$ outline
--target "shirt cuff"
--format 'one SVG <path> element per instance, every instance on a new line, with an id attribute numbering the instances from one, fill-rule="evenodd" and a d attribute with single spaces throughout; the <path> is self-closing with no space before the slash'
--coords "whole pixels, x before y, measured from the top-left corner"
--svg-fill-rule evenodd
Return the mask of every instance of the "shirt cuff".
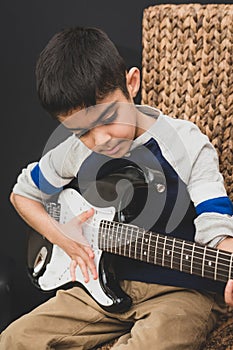
<path id="1" fill-rule="evenodd" d="M 214 213 L 204 213 L 195 218 L 194 223 L 196 228 L 195 241 L 198 243 L 212 247 L 214 247 L 219 243 L 221 239 L 228 237 L 233 237 L 233 217 L 226 214 Z"/>
<path id="2" fill-rule="evenodd" d="M 217 248 L 218 245 L 224 240 L 230 236 L 226 235 L 221 235 L 223 236 L 218 236 L 210 241 L 208 244 L 208 246 L 213 248 Z"/>

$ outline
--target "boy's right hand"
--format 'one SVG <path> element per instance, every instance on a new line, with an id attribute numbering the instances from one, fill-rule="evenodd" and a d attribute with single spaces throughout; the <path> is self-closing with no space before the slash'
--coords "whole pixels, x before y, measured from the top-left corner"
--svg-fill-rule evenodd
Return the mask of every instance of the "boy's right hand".
<path id="1" fill-rule="evenodd" d="M 79 267 L 80 268 L 86 283 L 89 281 L 89 276 L 88 269 L 89 269 L 94 279 L 98 279 L 98 276 L 94 260 L 94 253 L 92 249 L 87 241 L 83 235 L 82 224 L 90 218 L 94 213 L 94 209 L 90 209 L 84 212 L 83 212 L 66 223 L 64 224 L 58 223 L 59 231 L 64 235 L 58 245 L 69 255 L 71 259 L 70 270 L 72 281 L 76 281 L 76 268 Z"/>

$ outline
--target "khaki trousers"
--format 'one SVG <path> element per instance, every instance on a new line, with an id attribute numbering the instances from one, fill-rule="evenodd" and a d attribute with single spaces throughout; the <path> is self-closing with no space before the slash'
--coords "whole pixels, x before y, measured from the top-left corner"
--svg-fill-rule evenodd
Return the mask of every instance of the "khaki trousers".
<path id="1" fill-rule="evenodd" d="M 133 298 L 133 305 L 128 312 L 120 314 L 114 314 L 103 311 L 84 290 L 77 287 L 64 291 L 58 291 L 57 295 L 31 312 L 23 316 L 7 327 L 0 337 L 0 350 L 34 350 L 57 349 L 91 349 L 104 342 L 120 337 L 117 343 L 112 348 L 116 350 L 143 350 L 197 350 L 205 340 L 208 333 L 214 326 L 220 313 L 225 312 L 225 305 L 222 298 L 214 294 L 202 293 L 193 290 L 129 281 L 122 281 L 122 288 Z"/>

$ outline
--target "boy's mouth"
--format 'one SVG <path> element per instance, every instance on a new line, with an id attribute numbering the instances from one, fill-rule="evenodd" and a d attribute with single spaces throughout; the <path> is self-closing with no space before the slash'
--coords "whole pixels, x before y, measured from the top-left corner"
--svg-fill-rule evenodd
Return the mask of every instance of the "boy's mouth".
<path id="1" fill-rule="evenodd" d="M 102 153 L 109 155 L 113 155 L 119 152 L 120 148 L 120 143 L 119 143 L 113 147 L 112 148 L 103 150 Z"/>
<path id="2" fill-rule="evenodd" d="M 118 142 L 113 143 L 108 145 L 108 144 L 102 146 L 95 149 L 96 152 L 99 153 L 109 156 L 115 156 L 121 153 L 122 147 L 122 143 L 123 143 L 127 140 L 118 140 Z"/>

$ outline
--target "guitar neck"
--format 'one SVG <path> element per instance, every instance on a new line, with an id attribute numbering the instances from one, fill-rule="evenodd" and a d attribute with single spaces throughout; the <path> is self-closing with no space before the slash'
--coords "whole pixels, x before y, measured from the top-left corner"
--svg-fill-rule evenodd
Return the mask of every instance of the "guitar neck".
<path id="1" fill-rule="evenodd" d="M 120 223 L 112 221 L 102 220 L 99 227 L 99 233 L 98 240 L 99 248 L 104 251 L 138 260 L 145 262 L 196 275 L 218 281 L 225 282 L 232 278 L 232 268 L 233 254 L 231 253 L 201 245 L 196 243 L 144 230 L 135 226 Z"/>

